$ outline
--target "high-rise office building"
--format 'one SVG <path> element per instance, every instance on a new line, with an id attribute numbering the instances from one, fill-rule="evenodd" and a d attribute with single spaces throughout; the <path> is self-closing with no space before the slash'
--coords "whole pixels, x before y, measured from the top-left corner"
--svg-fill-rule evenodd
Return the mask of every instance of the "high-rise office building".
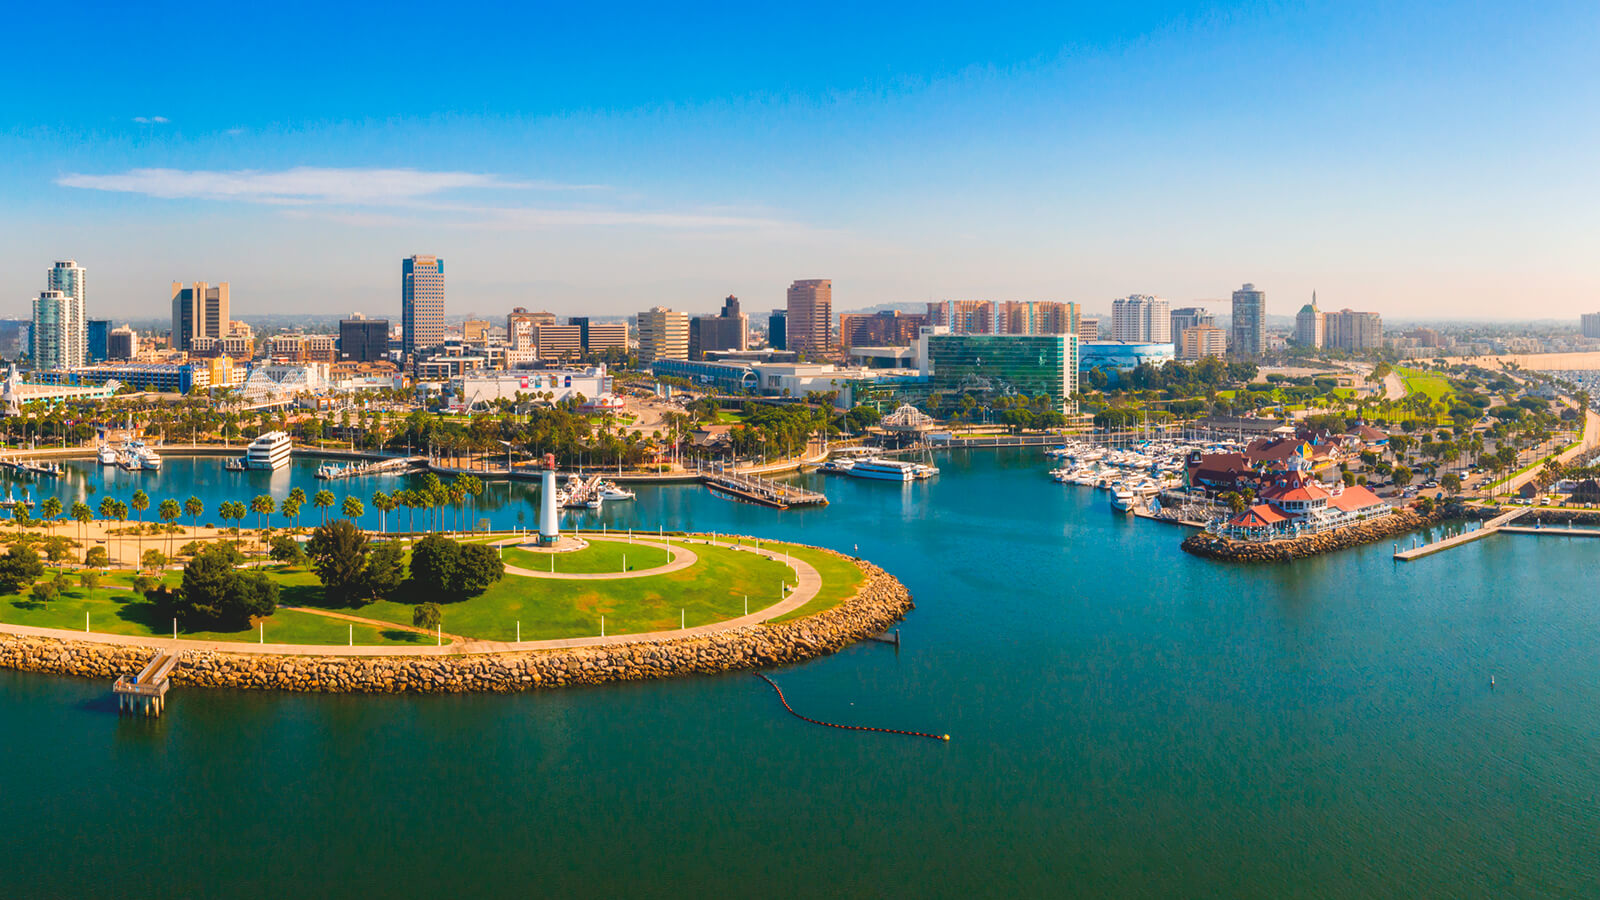
<path id="1" fill-rule="evenodd" d="M 658 306 L 638 314 L 639 361 L 641 365 L 647 365 L 659 359 L 687 359 L 689 351 L 689 317 L 687 313 L 673 311 L 665 307 Z"/>
<path id="2" fill-rule="evenodd" d="M 1164 299 L 1147 295 L 1132 295 L 1113 301 L 1112 341 L 1135 343 L 1168 343 L 1172 342 L 1169 302 Z"/>
<path id="3" fill-rule="evenodd" d="M 625 352 L 628 348 L 628 327 L 626 322 L 591 322 L 590 317 L 569 317 L 568 324 L 579 328 L 581 345 L 585 353 L 596 354 L 615 349 Z"/>
<path id="4" fill-rule="evenodd" d="M 533 327 L 533 338 L 538 358 L 542 360 L 575 360 L 583 354 L 582 329 L 577 325 L 540 324 Z"/>
<path id="5" fill-rule="evenodd" d="M 974 300 L 946 300 L 927 304 L 927 324 L 947 327 L 950 334 L 999 334 L 1003 329 L 1002 313 L 998 301 Z"/>
<path id="6" fill-rule="evenodd" d="M 740 305 L 736 296 L 730 295 L 725 300 L 722 310 L 716 316 L 698 316 L 690 321 L 689 359 L 701 359 L 704 352 L 723 350 L 748 350 L 748 317 L 740 311 Z"/>
<path id="7" fill-rule="evenodd" d="M 402 349 L 406 357 L 420 357 L 426 351 L 443 343 L 445 330 L 445 287 L 444 260 L 433 256 L 416 255 L 402 260 Z"/>
<path id="8" fill-rule="evenodd" d="M 492 323 L 486 320 L 468 319 L 463 322 L 462 331 L 462 338 L 465 343 L 486 343 Z"/>
<path id="9" fill-rule="evenodd" d="M 516 307 L 507 316 L 507 343 L 513 351 L 536 349 L 537 345 L 534 329 L 539 326 L 557 325 L 557 317 L 553 314 L 545 311 L 531 312 L 522 307 Z M 575 320 L 569 319 L 569 324 L 580 324 Z"/>
<path id="10" fill-rule="evenodd" d="M 1049 396 L 1058 410 L 1068 411 L 1078 387 L 1079 343 L 1076 335 L 980 335 L 928 334 L 918 339 L 927 341 L 924 364 L 933 391 L 955 394 L 972 391 L 993 395 Z"/>
<path id="11" fill-rule="evenodd" d="M 1261 356 L 1265 349 L 1265 293 L 1256 289 L 1253 284 L 1247 283 L 1232 294 L 1232 314 L 1230 352 L 1233 356 L 1244 358 L 1256 358 Z"/>
<path id="12" fill-rule="evenodd" d="M 1352 352 L 1360 352 L 1380 348 L 1382 344 L 1382 333 L 1381 316 L 1374 312 L 1361 312 L 1346 309 L 1325 314 L 1324 339 L 1326 346 Z"/>
<path id="13" fill-rule="evenodd" d="M 1296 344 L 1304 347 L 1317 348 L 1324 346 L 1325 338 L 1325 318 L 1317 305 L 1314 291 L 1311 302 L 1302 307 L 1296 316 L 1294 339 Z"/>
<path id="14" fill-rule="evenodd" d="M 34 368 L 41 370 L 63 370 L 85 366 L 85 325 L 83 300 L 58 290 L 45 290 L 33 302 L 32 329 L 32 356 Z"/>
<path id="15" fill-rule="evenodd" d="M 1600 313 L 1581 314 L 1581 325 L 1582 335 L 1587 338 L 1595 338 L 1600 339 Z"/>
<path id="16" fill-rule="evenodd" d="M 208 337 L 221 339 L 229 335 L 231 310 L 229 284 L 225 282 L 212 286 L 204 282 L 196 282 L 187 288 L 180 282 L 173 282 L 171 286 L 172 333 L 171 340 L 173 349 L 188 351 L 194 338 Z"/>
<path id="17" fill-rule="evenodd" d="M 109 334 L 112 324 L 110 320 L 98 319 L 88 319 L 86 323 L 86 339 L 85 352 L 87 362 L 92 363 L 103 361 L 108 358 L 108 342 Z"/>
<path id="18" fill-rule="evenodd" d="M 768 323 L 768 345 L 770 349 L 787 350 L 787 312 L 783 310 L 774 310 L 769 314 Z"/>
<path id="19" fill-rule="evenodd" d="M 138 338 L 131 326 L 125 325 L 109 332 L 107 338 L 107 359 L 123 361 L 132 360 L 137 356 L 138 348 Z"/>
<path id="20" fill-rule="evenodd" d="M 815 356 L 826 354 L 833 349 L 832 334 L 832 300 L 830 279 L 806 279 L 793 281 L 787 292 L 787 349 Z"/>
<path id="21" fill-rule="evenodd" d="M 339 328 L 338 359 L 344 362 L 369 363 L 385 359 L 389 346 L 390 322 L 386 319 L 369 319 L 358 312 L 347 319 L 341 319 Z"/>
<path id="22" fill-rule="evenodd" d="M 1201 325 L 1215 325 L 1215 316 L 1205 308 L 1195 307 L 1173 309 L 1170 314 L 1170 334 L 1174 343 L 1180 342 L 1182 333 L 1189 328 Z"/>

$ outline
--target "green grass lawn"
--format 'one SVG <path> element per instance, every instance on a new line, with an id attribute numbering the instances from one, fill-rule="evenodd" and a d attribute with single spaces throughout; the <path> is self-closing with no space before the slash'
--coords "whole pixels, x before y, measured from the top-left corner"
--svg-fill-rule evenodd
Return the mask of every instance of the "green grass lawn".
<path id="1" fill-rule="evenodd" d="M 1424 393 L 1432 400 L 1439 400 L 1454 392 L 1446 377 L 1436 373 L 1405 367 L 1395 367 L 1394 372 L 1400 376 L 1408 394 Z"/>
<path id="2" fill-rule="evenodd" d="M 87 613 L 92 632 L 144 636 L 172 636 L 172 621 L 159 616 L 149 602 L 130 591 L 110 587 L 131 581 L 132 573 L 114 573 L 92 592 L 76 586 L 51 603 L 38 603 L 21 594 L 0 595 L 0 622 L 40 627 L 83 630 Z M 278 643 L 347 644 L 351 623 L 309 613 L 281 609 L 264 622 L 266 641 Z M 422 635 L 354 623 L 354 642 L 365 645 L 411 643 L 428 639 Z M 260 640 L 260 632 L 254 628 L 237 632 L 185 631 L 180 624 L 179 637 L 200 640 L 250 642 Z M 171 573 L 166 580 L 176 583 L 179 573 Z"/>
<path id="3" fill-rule="evenodd" d="M 821 574 L 822 586 L 817 596 L 803 606 L 771 621 L 783 622 L 815 614 L 835 606 L 853 595 L 864 579 L 864 573 L 851 561 L 838 555 L 808 547 L 791 547 L 790 552 L 798 559 L 811 564 Z"/>
<path id="4" fill-rule="evenodd" d="M 670 562 L 668 553 L 655 547 L 611 541 L 592 541 L 588 547 L 581 550 L 553 554 L 508 547 L 504 550 L 504 559 L 507 564 L 538 572 L 548 572 L 553 571 L 559 574 L 621 573 L 625 561 L 629 571 L 664 566 Z"/>

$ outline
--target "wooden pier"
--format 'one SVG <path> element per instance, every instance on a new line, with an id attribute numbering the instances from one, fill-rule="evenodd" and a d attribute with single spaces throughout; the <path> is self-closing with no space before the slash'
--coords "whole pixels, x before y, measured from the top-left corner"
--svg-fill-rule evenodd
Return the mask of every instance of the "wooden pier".
<path id="1" fill-rule="evenodd" d="M 706 473 L 702 476 L 704 483 L 711 489 L 745 501 L 780 509 L 787 509 L 794 506 L 827 505 L 827 498 L 819 492 L 809 491 L 790 484 L 748 475 L 725 472 Z"/>
<path id="2" fill-rule="evenodd" d="M 1394 559 L 1400 561 L 1411 561 L 1480 539 L 1499 532 L 1508 524 L 1531 510 L 1531 508 L 1521 508 L 1501 515 L 1487 521 L 1479 529 L 1468 531 L 1427 544 L 1394 552 Z"/>
<path id="3" fill-rule="evenodd" d="M 1499 530 L 1506 533 L 1537 535 L 1542 535 L 1576 537 L 1600 537 L 1600 529 L 1588 528 L 1560 527 L 1538 525 L 1534 526 L 1518 525 L 1516 526 L 1504 526 Z"/>
<path id="4" fill-rule="evenodd" d="M 180 660 L 176 653 L 157 653 L 138 674 L 132 677 L 122 675 L 114 682 L 113 691 L 117 697 L 119 713 L 126 712 L 137 715 L 159 716 L 164 709 L 164 699 L 170 687 L 170 676 Z"/>

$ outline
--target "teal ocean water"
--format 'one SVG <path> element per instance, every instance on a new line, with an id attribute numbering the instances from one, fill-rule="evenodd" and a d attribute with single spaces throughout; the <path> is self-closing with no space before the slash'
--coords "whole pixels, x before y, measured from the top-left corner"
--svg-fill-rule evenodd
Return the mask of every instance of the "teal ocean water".
<path id="1" fill-rule="evenodd" d="M 614 528 L 672 526 L 796 539 L 859 552 L 902 578 L 919 604 L 903 626 L 903 649 L 873 643 L 772 674 L 798 710 L 819 719 L 952 734 L 951 743 L 816 728 L 785 715 L 769 688 L 750 673 L 513 696 L 314 696 L 177 689 L 161 721 L 118 720 L 106 683 L 0 671 L 0 846 L 6 847 L 3 897 L 174 896 L 846 895 L 1164 897 L 1586 896 L 1599 881 L 1600 611 L 1594 576 L 1600 542 L 1501 535 L 1414 564 L 1394 564 L 1388 543 L 1296 564 L 1247 568 L 1194 559 L 1177 550 L 1182 530 L 1110 514 L 1103 493 L 1048 482 L 1039 454 L 989 452 L 943 458 L 938 480 L 909 486 L 839 479 L 822 482 L 834 502 L 825 509 L 782 513 L 718 499 L 697 488 L 652 488 L 585 521 Z M 197 493 L 208 503 L 316 485 L 304 463 L 273 475 L 223 473 L 219 462 L 172 459 L 159 477 L 79 468 L 56 487 L 74 500 L 87 479 L 124 499 L 137 483 L 159 498 Z M 525 489 L 495 486 L 479 509 L 499 525 L 532 524 L 536 508 Z"/>

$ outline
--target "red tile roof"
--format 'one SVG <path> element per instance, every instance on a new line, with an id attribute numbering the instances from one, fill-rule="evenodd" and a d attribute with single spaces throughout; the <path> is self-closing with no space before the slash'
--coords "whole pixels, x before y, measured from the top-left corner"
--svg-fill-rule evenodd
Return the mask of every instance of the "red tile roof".
<path id="1" fill-rule="evenodd" d="M 1274 510 L 1266 504 L 1258 504 L 1229 519 L 1228 525 L 1239 527 L 1265 527 L 1285 521 L 1286 517 Z"/>
<path id="2" fill-rule="evenodd" d="M 1260 495 L 1262 499 L 1280 502 L 1289 501 L 1309 501 L 1330 498 L 1330 493 L 1313 483 L 1308 482 L 1300 485 L 1289 487 L 1275 487 L 1262 491 Z"/>

